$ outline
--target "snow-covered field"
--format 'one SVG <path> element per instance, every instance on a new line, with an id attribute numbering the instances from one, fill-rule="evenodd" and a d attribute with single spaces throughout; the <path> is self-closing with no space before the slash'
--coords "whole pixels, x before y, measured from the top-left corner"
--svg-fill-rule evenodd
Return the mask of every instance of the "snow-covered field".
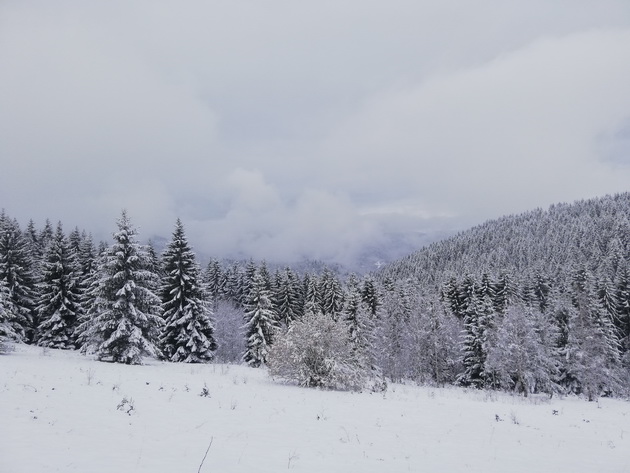
<path id="1" fill-rule="evenodd" d="M 472 390 L 391 385 L 385 394 L 334 392 L 311 390 L 274 383 L 263 370 L 240 366 L 171 364 L 148 360 L 144 366 L 130 366 L 97 362 L 80 354 L 19 345 L 14 352 L 0 357 L 0 473 L 78 472 L 146 472 L 150 473 L 241 472 L 447 472 L 630 472 L 630 402 L 605 399 L 593 404 L 576 398 L 524 398 Z"/>

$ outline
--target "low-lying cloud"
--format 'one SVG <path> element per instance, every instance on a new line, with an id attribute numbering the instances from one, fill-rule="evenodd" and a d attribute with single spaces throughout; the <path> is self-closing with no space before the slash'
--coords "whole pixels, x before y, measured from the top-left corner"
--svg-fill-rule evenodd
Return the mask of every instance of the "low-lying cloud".
<path id="1" fill-rule="evenodd" d="M 460 228 L 494 217 L 554 203 L 627 190 L 630 174 L 627 132 L 630 107 L 630 6 L 626 1 L 578 2 L 503 2 L 492 0 L 468 5 L 453 1 L 323 2 L 311 5 L 279 0 L 258 4 L 239 0 L 229 3 L 145 1 L 98 4 L 68 0 L 54 3 L 6 1 L 0 5 L 0 127 L 0 206 L 24 223 L 31 217 L 41 225 L 46 217 L 86 228 L 100 238 L 108 236 L 123 206 L 146 237 L 170 234 L 175 218 L 182 218 L 196 247 L 207 254 L 289 260 L 305 257 L 349 261 L 364 248 L 393 234 Z"/>

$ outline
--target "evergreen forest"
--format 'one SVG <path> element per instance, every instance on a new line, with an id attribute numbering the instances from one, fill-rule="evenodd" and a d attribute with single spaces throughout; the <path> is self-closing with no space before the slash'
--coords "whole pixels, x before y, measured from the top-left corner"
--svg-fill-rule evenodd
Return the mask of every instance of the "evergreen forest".
<path id="1" fill-rule="evenodd" d="M 601 396 L 627 397 L 630 390 L 630 192 L 502 217 L 432 244 L 369 275 L 344 274 L 330 268 L 314 271 L 269 266 L 265 261 L 222 261 L 214 258 L 201 267 L 178 219 L 165 250 L 159 255 L 151 245 L 142 244 L 130 218 L 123 210 L 110 243 L 94 242 L 90 233 L 76 228 L 67 232 L 61 222 L 54 226 L 48 221 L 39 229 L 32 220 L 24 227 L 3 211 L 0 215 L 0 344 L 8 340 L 93 354 L 103 361 L 139 364 L 146 355 L 173 362 L 202 363 L 245 363 L 256 368 L 287 357 L 274 355 L 274 346 L 295 347 L 289 336 L 318 337 L 303 350 L 346 345 L 348 358 L 361 361 L 344 369 L 385 382 L 413 382 L 436 385 L 452 384 L 483 389 L 498 389 L 523 394 L 575 394 L 593 400 Z M 319 331 L 305 325 L 306 321 L 328 327 Z M 324 338 L 337 336 L 334 345 Z"/>

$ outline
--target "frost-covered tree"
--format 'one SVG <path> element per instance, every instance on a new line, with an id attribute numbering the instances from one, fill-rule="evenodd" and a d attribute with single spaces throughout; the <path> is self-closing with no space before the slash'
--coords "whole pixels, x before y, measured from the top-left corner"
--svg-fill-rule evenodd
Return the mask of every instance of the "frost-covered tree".
<path id="1" fill-rule="evenodd" d="M 34 337 L 35 323 L 35 301 L 36 295 L 35 280 L 32 270 L 33 263 L 28 244 L 21 231 L 17 222 L 9 217 L 2 211 L 0 215 L 0 279 L 8 290 L 9 322 L 13 331 L 20 341 L 32 341 Z"/>
<path id="2" fill-rule="evenodd" d="M 3 281 L 0 281 L 0 353 L 7 351 L 7 340 L 18 340 L 19 338 L 12 327 L 11 320 L 11 316 L 9 310 L 9 293 Z"/>
<path id="3" fill-rule="evenodd" d="M 474 291 L 473 291 L 467 300 L 464 319 L 464 334 L 462 342 L 462 346 L 464 371 L 458 378 L 459 383 L 466 386 L 472 386 L 480 388 L 486 385 L 487 378 L 486 361 L 488 348 L 488 344 L 493 326 L 494 314 L 492 300 L 487 296 L 480 300 Z"/>
<path id="4" fill-rule="evenodd" d="M 225 275 L 218 260 L 212 259 L 208 264 L 203 275 L 204 281 L 214 306 L 215 311 L 216 310 L 219 300 L 224 297 Z"/>
<path id="5" fill-rule="evenodd" d="M 41 248 L 41 254 L 43 255 L 47 247 L 53 239 L 54 235 L 54 229 L 50 219 L 46 219 L 44 227 L 40 232 L 39 236 L 39 240 Z"/>
<path id="6" fill-rule="evenodd" d="M 117 222 L 118 230 L 114 235 L 114 244 L 106 250 L 99 264 L 98 278 L 93 289 L 94 299 L 90 312 L 91 316 L 84 324 L 83 328 L 85 343 L 84 350 L 93 349 L 99 360 L 107 359 L 117 362 L 129 364 L 139 364 L 144 355 L 157 356 L 161 354 L 157 344 L 160 329 L 163 323 L 161 316 L 160 299 L 155 293 L 157 278 L 155 274 L 147 269 L 150 264 L 146 249 L 137 243 L 135 230 L 124 210 L 121 217 Z"/>
<path id="7" fill-rule="evenodd" d="M 571 391 L 586 395 L 589 400 L 593 400 L 603 393 L 613 393 L 619 390 L 620 376 L 620 366 L 619 343 L 612 324 L 605 309 L 593 295 L 578 298 L 577 306 L 571 308 L 568 320 L 568 339 L 564 351 L 566 371 L 570 380 L 574 380 L 578 384 L 567 386 Z"/>
<path id="8" fill-rule="evenodd" d="M 178 218 L 171 240 L 162 256 L 162 266 L 164 274 L 161 290 L 162 307 L 165 324 L 160 340 L 163 354 L 169 361 L 195 363 L 211 361 L 217 348 L 211 316 L 209 297 L 203 286 L 199 267 L 196 262 L 194 254 L 187 241 L 182 223 Z"/>
<path id="9" fill-rule="evenodd" d="M 292 324 L 279 335 L 268 355 L 269 372 L 271 376 L 296 383 L 301 386 L 348 390 L 362 390 L 372 378 L 372 372 L 362 353 L 354 349 L 353 344 L 349 343 L 347 325 L 342 321 L 336 321 L 328 315 L 308 313 Z"/>
<path id="10" fill-rule="evenodd" d="M 77 259 L 80 267 L 80 272 L 83 279 L 86 280 L 96 271 L 96 266 L 97 254 L 92 235 L 83 232 L 77 255 Z"/>
<path id="11" fill-rule="evenodd" d="M 80 269 L 76 260 L 76 255 L 64 233 L 60 222 L 56 227 L 56 232 L 46 250 L 42 267 L 42 280 L 39 286 L 39 296 L 37 308 L 39 324 L 37 344 L 45 347 L 67 349 L 75 348 L 75 323 L 80 319 L 82 310 L 82 291 L 79 278 Z"/>
<path id="12" fill-rule="evenodd" d="M 320 294 L 318 287 L 319 285 L 316 276 L 307 273 L 304 277 L 303 282 L 303 293 L 304 295 L 302 313 L 305 314 L 309 313 L 314 314 L 320 313 L 322 304 Z"/>
<path id="13" fill-rule="evenodd" d="M 378 318 L 375 323 L 374 349 L 377 355 L 377 363 L 382 370 L 384 376 L 395 382 L 401 381 L 406 375 L 408 371 L 408 360 L 409 334 L 408 325 L 412 315 L 412 294 L 409 287 L 403 283 L 396 283 L 389 290 L 385 290 L 382 297 L 382 304 Z"/>
<path id="14" fill-rule="evenodd" d="M 245 291 L 245 287 L 244 276 L 241 268 L 238 263 L 233 263 L 224 274 L 225 282 L 222 288 L 224 298 L 232 302 L 236 307 L 243 307 L 244 300 L 246 292 Z"/>
<path id="15" fill-rule="evenodd" d="M 243 309 L 235 306 L 231 301 L 221 299 L 215 304 L 214 315 L 215 330 L 214 334 L 218 345 L 215 354 L 215 358 L 218 362 L 225 363 L 238 363 L 241 361 L 246 348 L 246 341 L 242 334 L 243 318 Z"/>
<path id="16" fill-rule="evenodd" d="M 486 371 L 493 374 L 501 387 L 523 393 L 526 397 L 529 393 L 540 392 L 552 393 L 558 390 L 556 382 L 558 374 L 558 360 L 554 351 L 554 327 L 549 323 L 549 319 L 539 312 L 520 304 L 509 307 L 488 350 L 486 365 Z"/>
<path id="17" fill-rule="evenodd" d="M 302 312 L 302 304 L 299 287 L 299 282 L 297 277 L 290 268 L 286 267 L 283 272 L 278 272 L 277 277 L 277 281 L 275 285 L 275 305 L 279 321 L 287 326 L 300 317 Z"/>
<path id="18" fill-rule="evenodd" d="M 462 329 L 461 323 L 457 317 L 449 313 L 436 298 L 421 298 L 417 304 L 417 308 L 410 321 L 408 328 L 411 339 L 409 361 L 409 370 L 412 377 L 419 382 L 441 385 L 455 381 L 460 368 L 458 339 Z"/>
<path id="19" fill-rule="evenodd" d="M 343 308 L 344 296 L 340 282 L 330 269 L 326 268 L 321 276 L 319 284 L 320 284 L 319 292 L 321 296 L 321 310 L 323 314 L 332 316 L 333 318 L 337 318 L 340 314 Z"/>
<path id="20" fill-rule="evenodd" d="M 265 281 L 258 271 L 253 277 L 244 307 L 245 313 L 245 330 L 246 347 L 243 357 L 243 361 L 254 367 L 258 367 L 265 363 L 272 342 L 273 333 L 279 326 L 276 313 L 274 312 L 270 292 L 266 287 Z"/>

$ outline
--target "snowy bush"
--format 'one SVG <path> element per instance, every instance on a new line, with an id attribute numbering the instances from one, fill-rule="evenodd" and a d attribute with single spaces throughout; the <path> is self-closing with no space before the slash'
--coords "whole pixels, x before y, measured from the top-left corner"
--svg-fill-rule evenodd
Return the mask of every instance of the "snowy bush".
<path id="1" fill-rule="evenodd" d="M 0 337 L 0 354 L 5 354 L 11 351 L 11 347 L 6 340 L 2 337 Z"/>
<path id="2" fill-rule="evenodd" d="M 360 390 L 368 385 L 371 373 L 366 358 L 348 339 L 348 326 L 342 322 L 333 320 L 330 316 L 320 314 L 307 314 L 284 331 L 280 333 L 270 350 L 267 361 L 270 375 L 307 387 L 320 387 L 329 389 Z"/>

